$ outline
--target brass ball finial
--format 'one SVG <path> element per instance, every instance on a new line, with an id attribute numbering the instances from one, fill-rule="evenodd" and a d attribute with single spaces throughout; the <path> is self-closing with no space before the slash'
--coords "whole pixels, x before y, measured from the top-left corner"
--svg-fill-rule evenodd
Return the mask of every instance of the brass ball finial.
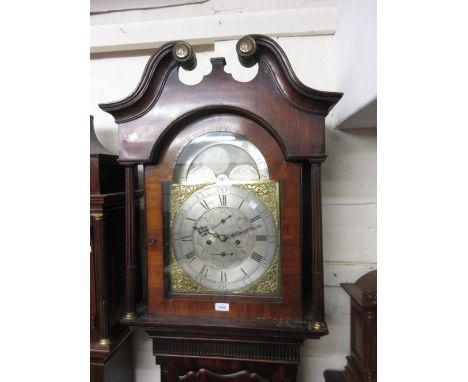
<path id="1" fill-rule="evenodd" d="M 257 46 L 256 42 L 254 38 L 250 36 L 244 36 L 237 42 L 236 49 L 239 61 L 245 67 L 251 67 L 256 64 L 257 60 L 256 56 Z"/>
<path id="2" fill-rule="evenodd" d="M 196 66 L 196 57 L 195 53 L 190 45 L 187 42 L 181 41 L 175 44 L 172 50 L 172 54 L 174 59 L 186 70 L 193 70 Z"/>
<path id="3" fill-rule="evenodd" d="M 175 56 L 176 56 L 180 59 L 183 59 L 187 57 L 189 53 L 189 49 L 186 43 L 184 42 L 179 42 L 174 46 L 174 50 Z"/>
<path id="4" fill-rule="evenodd" d="M 247 37 L 245 37 L 239 40 L 239 50 L 243 53 L 247 54 L 251 53 L 254 47 L 254 45 L 251 38 Z"/>

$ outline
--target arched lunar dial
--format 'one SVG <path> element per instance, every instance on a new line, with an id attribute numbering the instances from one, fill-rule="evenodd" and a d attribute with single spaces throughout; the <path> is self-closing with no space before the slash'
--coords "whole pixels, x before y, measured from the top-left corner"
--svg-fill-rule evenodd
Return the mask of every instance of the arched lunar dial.
<path id="1" fill-rule="evenodd" d="M 173 250 L 176 259 L 185 273 L 197 283 L 213 291 L 231 292 L 245 288 L 254 283 L 261 278 L 272 264 L 277 250 L 278 231 L 270 211 L 254 194 L 233 185 L 215 185 L 205 187 L 191 195 L 183 204 L 175 217 L 172 229 Z"/>
<path id="2" fill-rule="evenodd" d="M 223 132 L 213 132 L 196 138 L 185 147 L 177 159 L 173 179 L 175 183 L 185 183 L 194 184 L 199 183 L 236 181 L 269 180 L 269 175 L 267 163 L 263 155 L 255 145 L 240 136 L 231 133 Z"/>

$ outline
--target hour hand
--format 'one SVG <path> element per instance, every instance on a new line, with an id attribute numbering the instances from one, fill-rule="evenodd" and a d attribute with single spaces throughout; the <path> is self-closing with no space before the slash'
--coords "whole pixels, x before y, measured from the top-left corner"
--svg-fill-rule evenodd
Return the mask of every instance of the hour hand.
<path id="1" fill-rule="evenodd" d="M 209 229 L 207 226 L 202 226 L 198 227 L 194 226 L 193 229 L 197 231 L 201 236 L 205 236 L 210 233 L 213 234 Z"/>
<path id="2" fill-rule="evenodd" d="M 200 235 L 201 236 L 205 236 L 209 234 L 213 235 L 216 238 L 220 238 L 221 236 L 215 232 L 211 231 L 207 226 L 203 226 L 199 227 L 194 226 L 193 229 L 197 231 Z"/>

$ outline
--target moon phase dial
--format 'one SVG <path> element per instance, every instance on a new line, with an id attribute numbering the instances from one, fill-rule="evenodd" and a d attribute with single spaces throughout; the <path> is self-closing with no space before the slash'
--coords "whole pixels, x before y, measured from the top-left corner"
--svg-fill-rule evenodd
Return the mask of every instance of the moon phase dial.
<path id="1" fill-rule="evenodd" d="M 175 216 L 172 226 L 172 251 L 179 266 L 187 276 L 197 284 L 211 291 L 229 293 L 248 288 L 262 278 L 271 266 L 277 254 L 278 242 L 278 229 L 269 208 L 253 193 L 234 185 L 209 185 L 193 193 L 183 202 Z"/>

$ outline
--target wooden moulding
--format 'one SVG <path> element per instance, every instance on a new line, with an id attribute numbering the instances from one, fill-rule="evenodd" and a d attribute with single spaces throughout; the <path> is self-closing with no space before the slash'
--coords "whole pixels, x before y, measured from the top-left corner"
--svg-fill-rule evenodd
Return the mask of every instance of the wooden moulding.
<path id="1" fill-rule="evenodd" d="M 149 60 L 137 88 L 127 97 L 119 101 L 99 105 L 101 109 L 111 114 L 119 125 L 119 143 L 120 151 L 119 160 L 123 162 L 148 163 L 152 161 L 153 154 L 161 150 L 172 134 L 174 125 L 181 124 L 188 119 L 224 112 L 246 116 L 258 122 L 273 135 L 280 145 L 286 159 L 310 159 L 324 157 L 324 118 L 341 97 L 343 93 L 319 91 L 306 86 L 296 77 L 284 52 L 274 40 L 265 36 L 251 35 L 257 45 L 256 56 L 259 67 L 257 76 L 250 82 L 244 83 L 234 80 L 231 75 L 224 71 L 225 59 L 221 58 L 212 58 L 213 71 L 198 84 L 189 86 L 182 83 L 178 77 L 179 64 L 172 55 L 172 49 L 177 42 L 170 42 L 161 46 Z"/>
<path id="2" fill-rule="evenodd" d="M 136 318 L 136 304 L 135 300 L 136 296 L 135 286 L 136 270 L 136 238 L 135 215 L 135 202 L 136 166 L 128 165 L 125 169 L 125 188 L 126 192 L 125 205 L 125 301 L 126 313 L 124 317 L 126 319 L 131 320 Z"/>

